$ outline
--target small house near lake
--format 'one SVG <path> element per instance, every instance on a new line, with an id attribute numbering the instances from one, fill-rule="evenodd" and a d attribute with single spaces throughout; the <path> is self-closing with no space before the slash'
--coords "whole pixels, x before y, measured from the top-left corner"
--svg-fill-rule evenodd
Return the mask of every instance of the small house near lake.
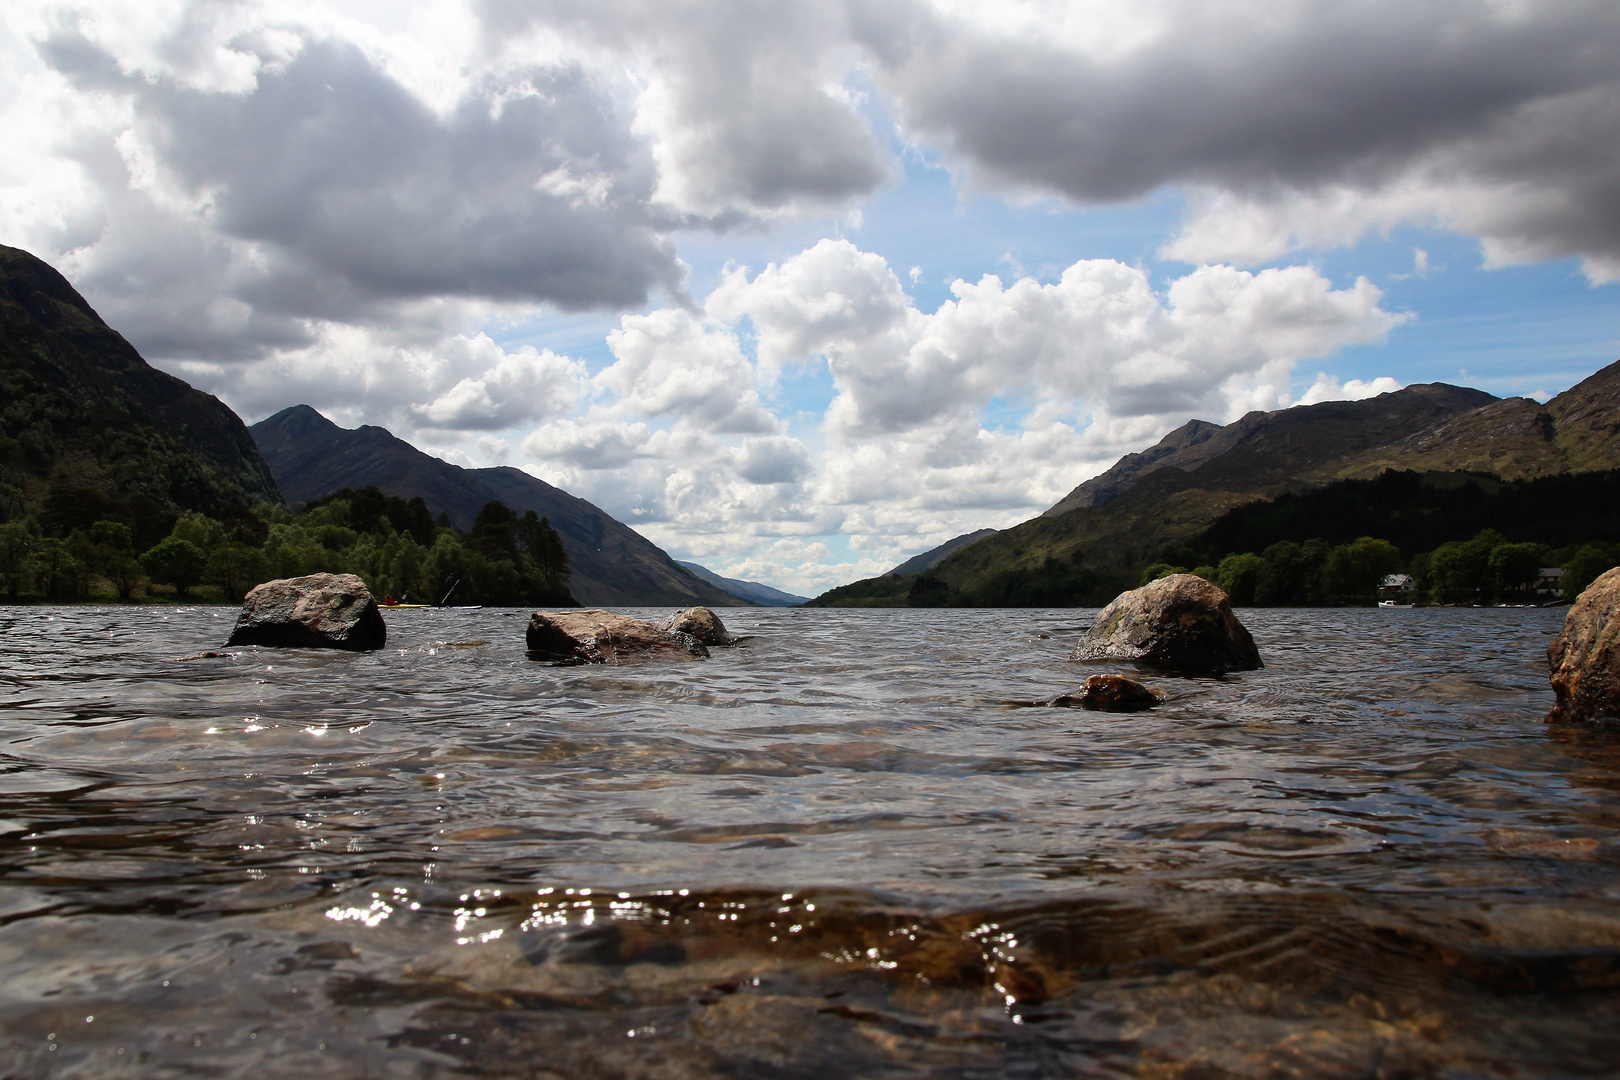
<path id="1" fill-rule="evenodd" d="M 1384 576 L 1378 588 L 1377 595 L 1379 601 L 1411 601 L 1416 591 L 1416 582 L 1412 575 L 1401 573 Z"/>
<path id="2" fill-rule="evenodd" d="M 1562 579 L 1566 570 L 1562 567 L 1550 567 L 1538 569 L 1538 577 L 1533 588 L 1536 597 L 1551 599 L 1558 599 L 1563 597 Z"/>

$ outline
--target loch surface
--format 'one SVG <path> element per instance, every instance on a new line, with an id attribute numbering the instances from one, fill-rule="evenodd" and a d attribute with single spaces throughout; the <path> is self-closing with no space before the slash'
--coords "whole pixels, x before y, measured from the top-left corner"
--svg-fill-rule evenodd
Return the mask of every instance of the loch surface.
<path id="1" fill-rule="evenodd" d="M 151 1077 L 933 1077 L 1612 1076 L 1620 1059 L 1620 730 L 1548 727 L 1545 652 L 1562 610 L 1241 610 L 1268 666 L 1217 680 L 1137 675 L 1167 698 L 1159 709 L 1129 716 L 1030 706 L 1098 673 L 1131 668 L 1066 660 L 1092 612 L 752 609 L 722 613 L 743 642 L 708 659 L 631 667 L 553 667 L 524 657 L 524 611 L 389 612 L 389 647 L 372 654 L 221 647 L 236 613 L 221 608 L 0 608 L 0 1076 Z"/>

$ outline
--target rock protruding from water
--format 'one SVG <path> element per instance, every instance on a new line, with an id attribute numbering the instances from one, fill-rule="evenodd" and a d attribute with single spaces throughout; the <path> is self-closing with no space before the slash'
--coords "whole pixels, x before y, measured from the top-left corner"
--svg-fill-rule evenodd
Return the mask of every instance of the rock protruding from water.
<path id="1" fill-rule="evenodd" d="M 735 639 L 727 630 L 720 618 L 709 607 L 697 606 L 677 611 L 661 625 L 661 629 L 689 636 L 706 646 L 713 647 L 731 645 Z"/>
<path id="2" fill-rule="evenodd" d="M 1612 569 L 1596 579 L 1583 591 L 1568 612 L 1562 629 L 1548 649 L 1550 679 L 1557 703 L 1545 719 L 1550 723 L 1582 721 L 1604 717 L 1620 717 L 1620 568 Z"/>
<path id="3" fill-rule="evenodd" d="M 535 611 L 527 627 L 526 638 L 530 658 L 568 664 L 604 663 L 609 664 L 637 663 L 660 658 L 708 658 L 708 649 L 692 635 L 662 628 L 652 623 L 598 609 L 559 612 Z"/>
<path id="4" fill-rule="evenodd" d="M 374 650 L 385 646 L 387 631 L 376 602 L 358 575 L 319 573 L 295 578 L 275 580 L 258 585 L 246 594 L 240 616 L 226 644 L 315 648 L 333 648 L 354 651 Z"/>
<path id="5" fill-rule="evenodd" d="M 1120 675 L 1092 675 L 1074 693 L 1060 695 L 1051 699 L 1047 704 L 1059 707 L 1080 707 L 1086 709 L 1113 712 L 1135 712 L 1152 708 L 1161 702 L 1159 696 L 1142 684 Z"/>
<path id="6" fill-rule="evenodd" d="M 1219 675 L 1231 671 L 1252 670 L 1263 666 L 1251 634 L 1235 619 L 1227 593 L 1209 582 L 1192 574 L 1173 574 L 1121 595 L 1099 613 L 1069 659 L 1128 661 L 1179 673 Z"/>

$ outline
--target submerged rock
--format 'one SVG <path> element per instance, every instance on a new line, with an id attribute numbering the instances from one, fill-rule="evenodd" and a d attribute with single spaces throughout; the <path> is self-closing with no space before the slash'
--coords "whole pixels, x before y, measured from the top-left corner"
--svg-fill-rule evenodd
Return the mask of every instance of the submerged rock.
<path id="1" fill-rule="evenodd" d="M 1174 574 L 1122 594 L 1101 611 L 1069 659 L 1074 660 L 1121 660 L 1188 674 L 1223 674 L 1229 671 L 1260 669 L 1263 665 L 1251 635 L 1234 616 L 1227 593 L 1205 580 L 1192 574 Z"/>
<path id="2" fill-rule="evenodd" d="M 534 612 L 527 627 L 526 638 L 530 658 L 578 664 L 592 663 L 623 664 L 658 658 L 708 658 L 708 649 L 691 635 L 660 627 L 652 623 L 598 609 L 559 612 Z"/>
<path id="3" fill-rule="evenodd" d="M 1072 694 L 1064 694 L 1053 698 L 1046 704 L 1059 707 L 1074 707 L 1113 712 L 1134 712 L 1152 708 L 1161 702 L 1159 696 L 1142 684 L 1119 675 L 1092 675 Z"/>
<path id="4" fill-rule="evenodd" d="M 1550 723 L 1579 721 L 1605 717 L 1620 717 L 1620 567 L 1604 573 L 1583 591 L 1569 610 L 1562 629 L 1548 648 L 1551 684 L 1557 701 L 1545 719 Z"/>
<path id="5" fill-rule="evenodd" d="M 729 646 L 735 639 L 726 629 L 719 617 L 709 607 L 697 606 L 676 612 L 661 624 L 661 629 L 687 635 L 706 646 Z"/>
<path id="6" fill-rule="evenodd" d="M 237 622 L 226 644 L 323 648 L 363 651 L 382 648 L 386 641 L 386 627 L 374 598 L 358 575 L 321 573 L 295 578 L 275 580 L 258 585 L 247 593 Z"/>

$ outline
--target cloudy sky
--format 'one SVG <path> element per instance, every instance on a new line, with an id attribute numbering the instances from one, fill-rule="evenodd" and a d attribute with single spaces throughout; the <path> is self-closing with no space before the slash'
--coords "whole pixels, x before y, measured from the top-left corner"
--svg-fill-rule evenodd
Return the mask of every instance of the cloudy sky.
<path id="1" fill-rule="evenodd" d="M 680 557 L 806 595 L 875 572 L 962 532 L 1032 517 L 1086 478 L 1181 423 L 1440 380 L 1545 398 L 1620 356 L 1620 15 L 1612 0 L 995 0 L 348 0 L 334 3 L 5 0 L 0 12 L 0 239 L 56 264 L 149 360 L 222 397 L 250 422 L 304 401 L 346 426 L 376 423 L 455 463 L 515 465 L 598 504 Z"/>

